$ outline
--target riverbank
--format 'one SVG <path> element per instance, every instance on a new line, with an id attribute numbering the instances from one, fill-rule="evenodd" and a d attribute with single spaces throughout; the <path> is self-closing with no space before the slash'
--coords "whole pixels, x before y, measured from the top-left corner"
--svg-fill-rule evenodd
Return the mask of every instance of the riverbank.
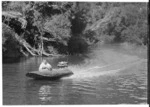
<path id="1" fill-rule="evenodd" d="M 97 43 L 97 46 L 90 47 L 88 52 L 87 53 L 74 55 L 72 56 L 84 56 L 91 57 L 91 56 L 96 58 L 100 58 L 102 56 L 98 54 L 100 53 L 99 52 L 104 49 L 105 50 L 106 50 L 106 48 L 114 51 L 119 53 L 126 54 L 133 56 L 138 56 L 136 57 L 147 59 L 148 50 L 146 49 L 149 47 L 145 46 L 138 46 L 134 44 L 126 43 L 117 43 L 107 44 L 103 44 L 99 43 L 98 45 Z M 3 63 L 6 63 L 17 62 L 21 59 L 25 59 L 32 58 L 32 56 L 28 57 L 23 56 L 19 56 L 19 57 L 15 55 L 10 56 L 12 57 L 3 57 Z M 38 57 L 45 58 L 51 58 L 62 57 L 71 56 L 73 55 L 58 54 L 58 55 L 47 57 L 41 56 L 43 57 L 39 56 L 35 56 L 38 58 Z M 111 54 L 110 54 L 106 57 L 110 57 L 109 56 L 111 57 Z M 105 52 L 103 53 L 107 54 Z M 11 53 L 14 54 L 16 53 Z M 109 53 L 108 51 L 107 53 Z"/>

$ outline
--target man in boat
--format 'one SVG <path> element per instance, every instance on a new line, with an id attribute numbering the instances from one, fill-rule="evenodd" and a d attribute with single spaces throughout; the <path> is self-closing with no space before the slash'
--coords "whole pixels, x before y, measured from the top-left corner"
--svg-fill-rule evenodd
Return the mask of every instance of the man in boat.
<path id="1" fill-rule="evenodd" d="M 40 65 L 39 70 L 41 72 L 47 70 L 52 71 L 52 66 L 45 60 L 44 59 Z"/>

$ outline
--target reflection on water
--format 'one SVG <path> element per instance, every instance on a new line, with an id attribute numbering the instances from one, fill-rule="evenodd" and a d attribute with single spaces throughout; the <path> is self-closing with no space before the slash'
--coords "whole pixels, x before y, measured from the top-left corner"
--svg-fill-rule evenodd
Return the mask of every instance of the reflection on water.
<path id="1" fill-rule="evenodd" d="M 118 53 L 112 49 L 102 48 L 101 50 L 95 51 L 94 56 L 92 52 L 88 57 L 82 56 L 71 56 L 65 57 L 45 58 L 50 62 L 55 69 L 57 64 L 61 60 L 69 61 L 69 68 L 75 73 L 72 76 L 63 78 L 59 80 L 52 81 L 42 80 L 44 81 L 39 80 L 35 80 L 25 77 L 25 74 L 28 72 L 37 70 L 42 60 L 43 59 L 39 57 L 19 60 L 21 62 L 7 63 L 3 64 L 3 104 L 31 104 L 35 105 L 40 104 L 138 104 L 142 104 L 147 102 L 147 60 L 139 57 L 127 54 Z"/>
<path id="2" fill-rule="evenodd" d="M 51 103 L 56 103 L 55 98 L 57 101 L 61 101 L 58 103 L 63 104 L 63 100 L 65 96 L 63 95 L 65 94 L 64 91 L 64 85 L 62 83 L 58 83 L 61 81 L 58 82 L 54 82 L 56 83 L 52 85 L 52 86 L 48 84 L 46 85 L 41 85 L 40 89 L 39 87 L 38 95 L 39 99 L 44 103 L 48 102 Z"/>
<path id="3" fill-rule="evenodd" d="M 51 101 L 51 97 L 52 99 L 51 94 L 52 94 L 51 91 L 51 87 L 47 85 L 43 85 L 45 86 L 41 86 L 39 90 L 39 98 L 40 100 L 45 102 L 50 101 Z"/>

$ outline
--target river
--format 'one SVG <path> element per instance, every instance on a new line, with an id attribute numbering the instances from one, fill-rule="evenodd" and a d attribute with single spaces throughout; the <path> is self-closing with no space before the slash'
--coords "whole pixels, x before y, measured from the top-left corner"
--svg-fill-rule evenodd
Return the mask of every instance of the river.
<path id="1" fill-rule="evenodd" d="M 8 61 L 3 64 L 3 105 L 36 105 L 41 104 L 39 105 L 60 104 L 147 104 L 147 59 L 146 50 L 139 50 L 135 48 L 124 48 L 120 45 L 106 45 L 108 46 L 103 46 L 87 55 L 73 56 L 55 57 L 51 58 L 46 58 L 49 63 L 55 68 L 58 62 L 64 60 L 69 62 L 69 68 L 75 73 L 72 76 L 63 78 L 59 80 L 52 81 L 44 80 L 34 80 L 29 78 L 25 76 L 26 73 L 37 70 L 41 62 L 42 58 L 38 57 L 34 57 L 26 59 L 24 58 L 20 59 L 16 59 L 16 61 Z"/>

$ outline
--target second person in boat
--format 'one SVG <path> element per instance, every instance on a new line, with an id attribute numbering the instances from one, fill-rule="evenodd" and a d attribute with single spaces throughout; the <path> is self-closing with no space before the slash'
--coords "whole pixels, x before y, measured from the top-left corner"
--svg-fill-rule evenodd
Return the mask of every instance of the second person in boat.
<path id="1" fill-rule="evenodd" d="M 48 71 L 52 71 L 52 66 L 45 60 L 44 59 L 40 65 L 39 70 L 40 72 L 50 70 Z"/>

